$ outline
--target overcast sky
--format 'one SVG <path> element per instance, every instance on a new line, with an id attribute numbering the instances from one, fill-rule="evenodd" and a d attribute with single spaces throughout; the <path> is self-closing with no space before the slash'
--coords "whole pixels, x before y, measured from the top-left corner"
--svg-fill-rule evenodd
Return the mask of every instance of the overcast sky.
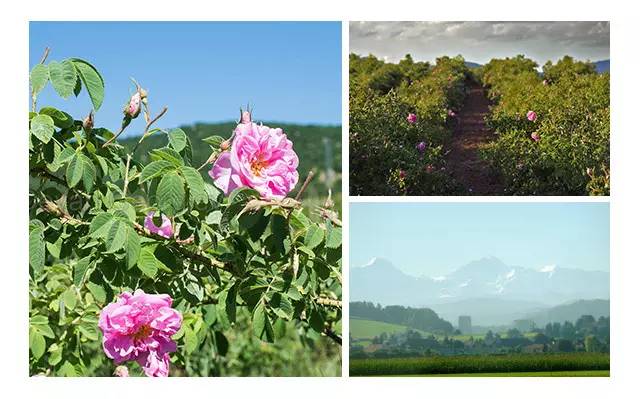
<path id="1" fill-rule="evenodd" d="M 597 61 L 609 58 L 610 22 L 416 22 L 357 22 L 350 22 L 350 51 L 362 55 L 374 54 L 389 61 L 396 62 L 409 52 L 415 60 L 432 61 L 437 57 L 444 55 L 455 56 L 459 54 L 463 55 L 467 61 L 486 63 L 491 59 L 524 54 L 541 64 L 549 60 L 556 60 L 567 54 L 579 59 Z"/>

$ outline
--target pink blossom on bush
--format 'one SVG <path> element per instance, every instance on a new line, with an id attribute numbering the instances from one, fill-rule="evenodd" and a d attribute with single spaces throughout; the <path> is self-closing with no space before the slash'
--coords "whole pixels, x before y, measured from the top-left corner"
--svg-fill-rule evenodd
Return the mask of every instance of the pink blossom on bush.
<path id="1" fill-rule="evenodd" d="M 456 115 L 456 113 L 452 110 L 448 110 L 447 113 L 449 117 L 455 117 Z"/>
<path id="2" fill-rule="evenodd" d="M 431 164 L 429 164 L 425 166 L 425 171 L 428 173 L 432 173 L 434 170 L 435 169 L 433 165 Z"/>
<path id="3" fill-rule="evenodd" d="M 533 122 L 536 121 L 537 117 L 537 116 L 536 112 L 532 111 L 528 111 L 526 115 L 528 120 Z"/>
<path id="4" fill-rule="evenodd" d="M 422 153 L 425 151 L 426 147 L 426 143 L 423 141 L 422 141 L 418 143 L 416 147 L 419 152 Z"/>
<path id="5" fill-rule="evenodd" d="M 406 176 L 406 172 L 404 170 L 400 170 L 399 173 L 399 175 L 400 179 L 404 179 Z"/>
<path id="6" fill-rule="evenodd" d="M 540 139 L 541 138 L 538 132 L 533 132 L 531 135 L 531 139 L 532 137 L 533 141 L 538 142 Z"/>
<path id="7" fill-rule="evenodd" d="M 116 302 L 108 304 L 101 312 L 98 324 L 103 333 L 103 350 L 109 358 L 113 359 L 116 364 L 120 364 L 126 361 L 137 361 L 142 367 L 146 375 L 151 377 L 160 376 L 168 376 L 169 370 L 169 353 L 176 351 L 176 345 L 171 338 L 180 328 L 182 323 L 182 315 L 176 310 L 171 308 L 172 300 L 170 296 L 165 294 L 147 294 L 140 290 L 136 290 L 134 294 L 127 292 L 120 294 Z"/>
<path id="8" fill-rule="evenodd" d="M 173 229 L 171 221 L 166 215 L 162 214 L 162 223 L 160 227 L 156 226 L 153 220 L 155 213 L 154 211 L 150 211 L 146 216 L 144 220 L 144 227 L 152 233 L 159 235 L 166 238 L 171 238 L 173 235 Z"/>
<path id="9" fill-rule="evenodd" d="M 412 124 L 416 123 L 417 119 L 417 115 L 413 113 L 409 113 L 406 119 L 407 119 L 408 122 Z"/>
<path id="10" fill-rule="evenodd" d="M 265 199 L 282 199 L 296 186 L 299 177 L 297 170 L 299 161 L 291 142 L 279 127 L 275 129 L 251 122 L 238 124 L 234 132 L 234 137 L 230 151 L 223 152 L 217 159 L 209 173 L 213 180 L 215 185 L 227 195 L 239 187 L 249 187 L 255 189 Z M 243 114 L 242 120 L 246 120 Z"/>

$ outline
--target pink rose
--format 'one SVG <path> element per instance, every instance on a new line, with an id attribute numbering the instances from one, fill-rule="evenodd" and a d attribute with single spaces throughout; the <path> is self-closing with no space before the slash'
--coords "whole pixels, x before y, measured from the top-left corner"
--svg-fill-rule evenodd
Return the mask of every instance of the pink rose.
<path id="1" fill-rule="evenodd" d="M 537 132 L 533 132 L 531 135 L 532 140 L 536 142 L 538 142 L 541 138 L 540 134 Z"/>
<path id="2" fill-rule="evenodd" d="M 404 179 L 406 176 L 406 172 L 404 170 L 400 170 L 399 173 L 399 175 L 400 179 Z"/>
<path id="3" fill-rule="evenodd" d="M 532 111 L 528 111 L 526 115 L 528 120 L 534 122 L 536 121 L 537 117 L 537 116 L 536 112 Z"/>
<path id="4" fill-rule="evenodd" d="M 127 106 L 125 108 L 125 114 L 130 117 L 134 119 L 139 115 L 141 108 L 141 95 L 140 91 L 136 91 L 136 93 L 132 95 Z"/>
<path id="5" fill-rule="evenodd" d="M 456 115 L 456 113 L 452 110 L 448 110 L 447 113 L 449 117 L 455 117 Z"/>
<path id="6" fill-rule="evenodd" d="M 433 165 L 429 164 L 427 166 L 426 164 L 425 171 L 428 173 L 432 173 L 434 170 L 435 169 Z"/>
<path id="7" fill-rule="evenodd" d="M 147 294 L 140 290 L 136 290 L 133 295 L 127 291 L 120 294 L 116 302 L 108 304 L 101 312 L 98 324 L 103 333 L 103 349 L 107 356 L 117 364 L 134 360 L 140 364 L 147 376 L 168 376 L 169 370 L 169 353 L 176 351 L 176 345 L 171 338 L 180 328 L 182 323 L 182 315 L 176 310 L 171 308 L 172 300 L 170 296 L 165 294 Z"/>
<path id="8" fill-rule="evenodd" d="M 152 211 L 147 214 L 144 220 L 144 227 L 152 233 L 159 235 L 166 238 L 171 238 L 173 235 L 173 229 L 171 221 L 166 215 L 162 214 L 162 223 L 160 227 L 156 226 L 153 220 L 155 213 L 156 212 Z"/>
<path id="9" fill-rule="evenodd" d="M 263 199 L 282 199 L 296 186 L 299 177 L 297 170 L 299 161 L 291 142 L 279 127 L 275 129 L 251 122 L 238 124 L 234 132 L 234 137 L 230 151 L 224 152 L 218 157 L 209 173 L 213 180 L 215 185 L 227 195 L 239 187 L 249 187 L 257 190 Z"/>
<path id="10" fill-rule="evenodd" d="M 406 119 L 407 119 L 408 122 L 412 124 L 416 123 L 417 119 L 417 115 L 413 113 L 409 113 Z"/>
<path id="11" fill-rule="evenodd" d="M 418 143 L 416 147 L 419 152 L 422 153 L 425 151 L 426 147 L 426 143 L 423 141 L 419 143 Z"/>

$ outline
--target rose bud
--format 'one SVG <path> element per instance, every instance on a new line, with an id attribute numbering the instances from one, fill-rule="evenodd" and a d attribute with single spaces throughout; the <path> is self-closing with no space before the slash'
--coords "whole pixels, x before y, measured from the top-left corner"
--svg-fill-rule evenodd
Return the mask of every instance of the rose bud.
<path id="1" fill-rule="evenodd" d="M 536 121 L 537 117 L 537 116 L 536 112 L 532 111 L 528 111 L 526 115 L 528 120 L 534 122 Z"/>
<path id="2" fill-rule="evenodd" d="M 531 139 L 535 142 L 536 142 L 540 141 L 541 137 L 539 133 L 537 132 L 533 132 L 531 135 Z"/>
<path id="3" fill-rule="evenodd" d="M 409 113 L 406 119 L 407 119 L 408 122 L 412 124 L 416 123 L 417 119 L 417 115 L 413 113 Z"/>
<path id="4" fill-rule="evenodd" d="M 423 141 L 419 143 L 418 143 L 416 147 L 419 152 L 422 153 L 425 151 L 426 147 L 426 143 Z"/>
<path id="5" fill-rule="evenodd" d="M 94 125 L 93 112 L 92 110 L 87 117 L 83 120 L 83 128 L 87 134 L 88 133 L 91 132 L 92 129 Z"/>
<path id="6" fill-rule="evenodd" d="M 400 179 L 404 179 L 406 176 L 406 172 L 404 170 L 400 170 L 399 173 L 399 175 Z"/>
<path id="7" fill-rule="evenodd" d="M 134 119 L 140 114 L 141 108 L 141 99 L 142 99 L 140 91 L 138 91 L 132 95 L 128 103 L 125 107 L 124 112 L 125 116 L 130 117 L 128 118 Z"/>

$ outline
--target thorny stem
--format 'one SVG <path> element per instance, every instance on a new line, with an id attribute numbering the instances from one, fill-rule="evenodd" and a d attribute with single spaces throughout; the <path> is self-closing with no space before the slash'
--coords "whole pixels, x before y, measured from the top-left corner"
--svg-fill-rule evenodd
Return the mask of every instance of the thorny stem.
<path id="1" fill-rule="evenodd" d="M 334 332 L 333 330 L 329 328 L 325 328 L 323 332 L 324 334 L 335 342 L 340 345 L 342 345 L 342 337 Z"/>

